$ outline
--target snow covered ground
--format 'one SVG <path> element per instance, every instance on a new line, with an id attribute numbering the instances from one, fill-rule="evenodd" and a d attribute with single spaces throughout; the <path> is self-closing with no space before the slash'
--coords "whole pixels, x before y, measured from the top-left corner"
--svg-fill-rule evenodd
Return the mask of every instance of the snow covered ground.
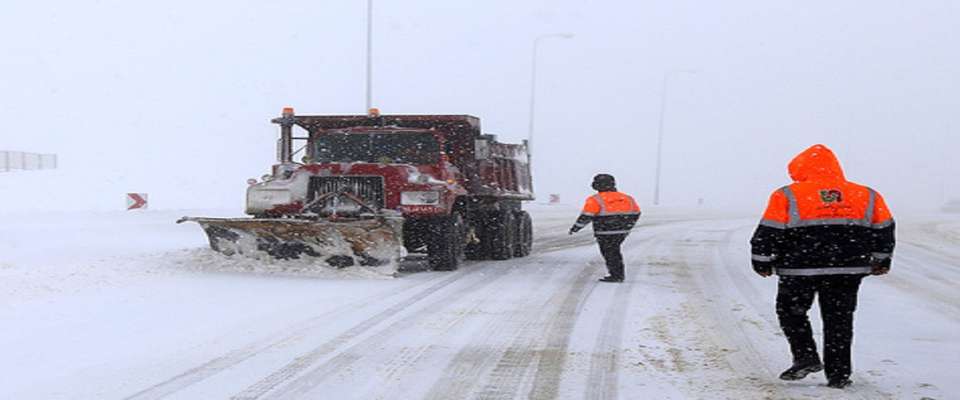
<path id="1" fill-rule="evenodd" d="M 393 278 L 362 270 L 311 270 L 303 265 L 256 265 L 210 252 L 198 225 L 172 223 L 182 215 L 238 215 L 234 210 L 0 214 L 0 399 L 192 399 L 327 398 L 331 399 L 588 398 L 717 399 L 960 398 L 956 369 L 960 362 L 960 216 L 898 217 L 900 241 L 891 275 L 868 278 L 862 289 L 856 324 L 854 387 L 844 392 L 826 388 L 821 374 L 793 383 L 775 379 L 790 360 L 774 314 L 775 280 L 754 276 L 749 266 L 748 239 L 756 221 L 754 217 L 648 208 L 639 228 L 626 242 L 627 282 L 619 285 L 596 282 L 604 268 L 588 231 L 570 237 L 565 232 L 577 213 L 573 208 L 535 206 L 536 248 L 532 257 L 499 262 L 471 262 L 454 272 L 407 272 Z M 817 309 L 810 313 L 818 330 Z"/>

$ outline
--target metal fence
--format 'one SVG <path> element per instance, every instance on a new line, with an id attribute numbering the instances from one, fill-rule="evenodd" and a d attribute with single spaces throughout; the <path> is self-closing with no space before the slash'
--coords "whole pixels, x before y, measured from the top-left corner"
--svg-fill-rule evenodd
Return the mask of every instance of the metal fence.
<path id="1" fill-rule="evenodd" d="M 29 170 L 56 169 L 58 161 L 56 154 L 44 154 L 9 151 L 0 151 L 0 172 L 7 172 L 17 170 Z"/>

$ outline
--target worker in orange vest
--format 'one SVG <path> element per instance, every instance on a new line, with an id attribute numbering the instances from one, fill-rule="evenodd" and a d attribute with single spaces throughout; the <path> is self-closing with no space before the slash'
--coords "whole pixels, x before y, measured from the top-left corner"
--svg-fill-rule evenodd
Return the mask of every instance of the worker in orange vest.
<path id="1" fill-rule="evenodd" d="M 789 172 L 794 182 L 775 191 L 751 241 L 753 270 L 762 276 L 779 275 L 776 309 L 781 327 L 789 343 L 794 364 L 779 376 L 784 380 L 797 380 L 824 369 L 830 387 L 841 389 L 850 385 L 853 318 L 860 284 L 865 275 L 885 275 L 890 269 L 895 242 L 894 220 L 881 195 L 872 189 L 846 180 L 838 160 L 830 149 L 822 145 L 815 145 L 796 156 L 789 165 Z M 820 359 L 807 314 L 816 296 L 819 303 L 824 332 L 823 364 Z"/>
<path id="2" fill-rule="evenodd" d="M 605 282 L 622 282 L 624 278 L 624 265 L 621 250 L 621 245 L 639 219 L 641 212 L 637 203 L 631 196 L 617 191 L 614 176 L 607 174 L 598 174 L 593 178 L 592 188 L 599 193 L 587 198 L 581 214 L 568 233 L 572 235 L 592 222 L 593 230 L 610 275 L 599 280 Z"/>

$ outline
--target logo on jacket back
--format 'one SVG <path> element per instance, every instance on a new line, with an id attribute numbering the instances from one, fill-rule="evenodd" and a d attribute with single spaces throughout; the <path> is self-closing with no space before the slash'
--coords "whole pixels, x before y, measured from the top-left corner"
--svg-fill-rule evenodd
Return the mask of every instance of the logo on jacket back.
<path id="1" fill-rule="evenodd" d="M 820 195 L 822 202 L 827 203 L 837 203 L 842 202 L 842 194 L 840 190 L 833 189 L 820 190 Z"/>

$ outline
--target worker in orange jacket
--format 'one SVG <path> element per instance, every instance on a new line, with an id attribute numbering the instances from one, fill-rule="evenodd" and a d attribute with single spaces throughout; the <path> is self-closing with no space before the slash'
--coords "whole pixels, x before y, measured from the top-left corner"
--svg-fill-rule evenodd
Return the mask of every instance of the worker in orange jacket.
<path id="1" fill-rule="evenodd" d="M 631 196 L 617 191 L 614 176 L 607 174 L 598 174 L 593 179 L 592 188 L 599 193 L 587 198 L 581 214 L 575 223 L 570 229 L 569 234 L 573 234 L 592 222 L 594 233 L 608 269 L 609 275 L 599 280 L 605 282 L 622 282 L 624 278 L 624 265 L 621 250 L 621 245 L 639 219 L 641 212 L 637 203 Z"/>
<path id="2" fill-rule="evenodd" d="M 872 189 L 846 180 L 838 160 L 830 149 L 822 145 L 815 145 L 796 156 L 789 165 L 789 172 L 794 182 L 775 191 L 751 241 L 753 270 L 761 276 L 779 275 L 776 309 L 781 327 L 789 343 L 794 364 L 779 376 L 785 380 L 799 380 L 811 373 L 824 370 L 830 387 L 843 388 L 850 385 L 853 318 L 860 284 L 864 276 L 886 274 L 890 269 L 895 240 L 893 218 L 881 195 Z M 824 331 L 823 364 L 820 359 L 807 314 L 816 296 L 819 302 Z"/>

